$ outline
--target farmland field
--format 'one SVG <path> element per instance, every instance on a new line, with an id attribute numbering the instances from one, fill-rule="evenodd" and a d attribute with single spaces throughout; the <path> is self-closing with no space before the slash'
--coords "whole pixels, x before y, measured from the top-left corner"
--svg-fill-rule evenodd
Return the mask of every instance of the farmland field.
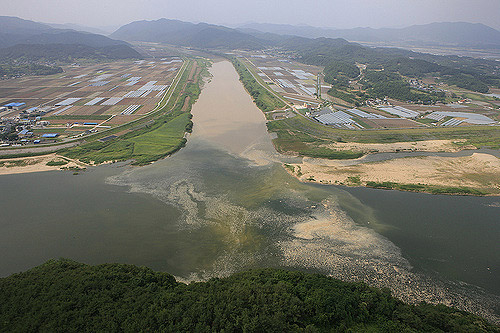
<path id="1" fill-rule="evenodd" d="M 0 81 L 0 101 L 4 104 L 15 102 L 25 103 L 25 107 L 21 110 L 15 110 L 2 114 L 2 118 L 14 118 L 23 111 L 28 110 L 30 114 L 38 114 L 45 123 L 35 125 L 41 129 L 59 134 L 58 140 L 63 140 L 81 134 L 88 134 L 89 129 L 95 132 L 115 126 L 121 125 L 139 118 L 155 108 L 163 97 L 183 64 L 183 59 L 176 57 L 170 57 L 149 61 L 125 61 L 87 65 L 73 65 L 64 67 L 64 73 L 45 77 L 24 77 Z M 91 120 L 98 123 L 106 122 L 106 127 L 97 126 L 87 127 L 80 125 Z"/>

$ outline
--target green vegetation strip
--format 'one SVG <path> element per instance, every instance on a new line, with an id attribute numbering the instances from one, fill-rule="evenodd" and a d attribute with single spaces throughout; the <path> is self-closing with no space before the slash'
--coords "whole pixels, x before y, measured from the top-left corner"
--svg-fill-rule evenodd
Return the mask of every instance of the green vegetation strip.
<path id="1" fill-rule="evenodd" d="M 498 328 L 478 316 L 441 305 L 408 305 L 392 297 L 389 291 L 372 288 L 362 283 L 343 282 L 323 275 L 273 269 L 260 269 L 239 273 L 226 278 L 216 278 L 188 285 L 176 281 L 172 275 L 147 268 L 120 264 L 107 264 L 92 266 L 62 259 L 50 261 L 26 272 L 0 279 L 0 331 L 30 332 L 34 331 L 57 332 L 115 332 L 119 331 L 136 332 L 150 331 L 173 332 L 398 332 L 498 332 Z"/>
<path id="2" fill-rule="evenodd" d="M 423 192 L 435 194 L 465 195 L 472 195 L 481 196 L 489 193 L 476 189 L 465 187 L 452 187 L 438 186 L 419 184 L 403 184 L 391 182 L 378 182 L 370 181 L 366 183 L 366 186 L 374 188 L 382 189 L 386 189 L 416 192 Z"/>
<path id="3" fill-rule="evenodd" d="M 61 151 L 62 155 L 89 163 L 93 162 L 99 164 L 108 161 L 115 161 L 134 160 L 134 165 L 145 165 L 174 153 L 185 146 L 186 140 L 184 136 L 186 132 L 191 132 L 193 125 L 191 119 L 191 106 L 197 99 L 201 91 L 200 87 L 201 79 L 199 75 L 192 80 L 188 81 L 189 72 L 194 63 L 191 63 L 184 71 L 175 89 L 168 100 L 159 111 L 160 115 L 151 122 L 149 117 L 142 119 L 150 121 L 140 128 L 123 135 L 115 139 L 104 142 L 95 141 L 76 147 Z M 188 110 L 182 111 L 186 97 L 190 97 Z M 136 121 L 132 124 L 128 124 L 127 129 L 137 125 Z M 197 65 L 201 66 L 208 65 L 200 60 Z M 105 134 L 110 135 L 110 131 Z"/>
<path id="4" fill-rule="evenodd" d="M 69 162 L 65 160 L 52 160 L 54 161 L 50 161 L 45 164 L 48 166 L 60 166 L 68 164 Z"/>
<path id="5" fill-rule="evenodd" d="M 232 63 L 239 75 L 240 80 L 243 84 L 245 88 L 252 97 L 254 101 L 258 108 L 265 112 L 283 108 L 287 105 L 278 98 L 267 89 L 263 87 L 256 80 L 252 74 L 242 62 L 236 58 L 232 57 L 230 59 Z"/>

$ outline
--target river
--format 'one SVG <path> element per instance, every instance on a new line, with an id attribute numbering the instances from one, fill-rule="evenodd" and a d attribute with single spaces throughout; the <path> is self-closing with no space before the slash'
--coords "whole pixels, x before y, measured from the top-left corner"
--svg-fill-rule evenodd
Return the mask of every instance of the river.
<path id="1" fill-rule="evenodd" d="M 255 106 L 239 81 L 237 74 L 228 61 L 214 63 L 211 69 L 213 76 L 206 85 L 192 111 L 195 126 L 186 147 L 173 156 L 144 167 L 134 167 L 121 163 L 91 168 L 76 176 L 69 172 L 51 172 L 0 176 L 0 274 L 4 276 L 31 268 L 51 258 L 64 257 L 91 264 L 115 262 L 143 265 L 173 274 L 180 280 L 189 281 L 227 275 L 242 269 L 267 266 L 292 268 L 324 273 L 347 280 L 363 280 L 375 286 L 389 287 L 396 296 L 408 301 L 436 301 L 474 311 L 498 320 L 500 287 L 499 228 L 500 199 L 491 197 L 455 197 L 358 188 L 348 188 L 300 183 L 284 171 L 279 162 L 292 159 L 276 154 L 266 129 L 264 116 Z"/>

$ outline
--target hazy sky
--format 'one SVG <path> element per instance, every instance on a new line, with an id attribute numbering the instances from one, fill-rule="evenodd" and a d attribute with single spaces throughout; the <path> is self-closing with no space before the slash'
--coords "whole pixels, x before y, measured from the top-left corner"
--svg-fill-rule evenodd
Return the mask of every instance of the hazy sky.
<path id="1" fill-rule="evenodd" d="M 166 18 L 177 19 L 194 22 L 204 22 L 220 24 L 237 24 L 249 22 L 300 24 L 316 26 L 341 28 L 364 27 L 397 27 L 434 22 L 453 21 L 480 22 L 500 30 L 500 0 L 289 0 L 113 0 L 0 0 L 0 15 L 18 16 L 22 18 L 43 22 L 58 23 L 74 23 L 92 26 L 101 26 L 122 25 L 136 20 Z"/>

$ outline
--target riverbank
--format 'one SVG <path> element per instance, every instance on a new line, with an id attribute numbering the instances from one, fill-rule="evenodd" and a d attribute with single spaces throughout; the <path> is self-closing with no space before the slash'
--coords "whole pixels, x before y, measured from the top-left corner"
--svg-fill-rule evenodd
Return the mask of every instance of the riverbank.
<path id="1" fill-rule="evenodd" d="M 0 160 L 0 175 L 18 174 L 49 171 L 62 170 L 78 170 L 87 167 L 84 163 L 58 155 L 54 153 L 52 154 L 33 157 L 17 158 Z"/>
<path id="2" fill-rule="evenodd" d="M 432 156 L 408 157 L 377 162 L 353 163 L 349 161 L 344 161 L 304 158 L 301 164 L 284 164 L 285 169 L 292 175 L 301 181 L 325 184 L 356 186 L 364 186 L 390 189 L 447 194 L 500 195 L 500 159 L 492 155 L 481 153 L 474 153 L 470 156 L 448 157 Z"/>
<path id="3" fill-rule="evenodd" d="M 465 150 L 474 150 L 484 146 L 496 148 L 499 131 L 490 127 L 427 129 L 399 129 L 376 131 L 342 130 L 324 126 L 298 115 L 287 119 L 268 121 L 267 126 L 268 132 L 274 134 L 273 144 L 276 151 L 285 155 L 301 156 L 304 162 L 296 164 L 283 164 L 286 170 L 300 181 L 327 184 L 370 187 L 440 194 L 475 195 L 500 195 L 500 160 L 494 156 L 475 152 L 472 156 L 432 156 L 400 158 L 386 161 L 368 162 L 377 153 L 423 152 L 436 153 L 455 153 Z M 233 64 L 238 71 L 241 80 L 250 95 L 258 82 L 257 78 L 250 79 L 239 61 L 233 59 Z M 272 103 L 266 106 L 254 100 L 257 106 L 264 112 L 272 107 Z M 261 89 L 271 93 L 267 86 L 260 85 Z"/>
<path id="4" fill-rule="evenodd" d="M 339 151 L 349 151 L 360 152 L 364 154 L 379 153 L 402 152 L 414 152 L 418 151 L 429 152 L 457 152 L 463 150 L 471 150 L 478 149 L 474 146 L 470 145 L 466 145 L 466 139 L 458 139 L 456 140 L 434 140 L 416 141 L 387 143 L 369 143 L 347 142 L 334 142 L 329 144 L 325 144 L 324 147 Z"/>

